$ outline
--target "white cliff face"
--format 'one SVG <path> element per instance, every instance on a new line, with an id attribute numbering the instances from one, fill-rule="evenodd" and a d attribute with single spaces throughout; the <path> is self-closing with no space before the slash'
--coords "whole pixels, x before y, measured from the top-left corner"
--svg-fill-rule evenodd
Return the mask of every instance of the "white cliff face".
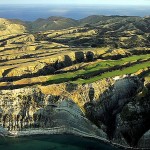
<path id="1" fill-rule="evenodd" d="M 20 134 L 21 135 L 24 133 L 19 131 L 30 130 L 30 132 L 24 134 L 32 134 L 32 129 L 33 130 L 38 129 L 40 131 L 36 133 L 42 133 L 41 128 L 46 129 L 50 128 L 54 129 L 60 127 L 60 132 L 61 130 L 62 132 L 61 127 L 65 128 L 65 132 L 73 132 L 77 133 L 75 131 L 76 129 L 80 135 L 80 133 L 92 136 L 97 136 L 106 138 L 106 134 L 87 119 L 84 115 L 80 108 L 70 99 L 65 98 L 63 99 L 58 96 L 48 95 L 46 95 L 42 94 L 40 90 L 36 88 L 21 88 L 23 89 L 9 90 L 3 90 L 1 91 L 0 100 L 1 103 L 0 108 L 0 117 L 1 131 L 4 135 L 4 129 L 14 135 Z M 34 135 L 36 131 L 33 131 Z M 68 128 L 69 131 L 66 130 Z"/>
<path id="2" fill-rule="evenodd" d="M 7 90 L 1 91 L 0 100 L 0 106 L 1 110 L 0 117 L 0 122 L 2 126 L 8 130 L 17 130 L 21 128 L 27 124 L 32 124 L 33 122 L 33 114 L 44 105 L 43 102 L 43 95 L 36 89 L 27 88 L 25 89 Z"/>

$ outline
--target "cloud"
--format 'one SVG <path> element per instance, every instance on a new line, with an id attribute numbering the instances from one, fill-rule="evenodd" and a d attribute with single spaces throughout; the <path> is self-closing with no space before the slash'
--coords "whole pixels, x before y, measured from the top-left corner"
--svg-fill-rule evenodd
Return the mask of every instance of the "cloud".
<path id="1" fill-rule="evenodd" d="M 52 9 L 47 12 L 56 13 L 66 13 L 70 11 L 67 9 Z"/>

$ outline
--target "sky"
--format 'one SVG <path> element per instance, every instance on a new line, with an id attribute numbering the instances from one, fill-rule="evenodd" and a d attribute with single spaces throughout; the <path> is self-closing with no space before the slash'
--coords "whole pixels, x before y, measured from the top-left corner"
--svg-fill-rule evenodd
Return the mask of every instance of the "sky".
<path id="1" fill-rule="evenodd" d="M 103 4 L 118 5 L 145 5 L 150 6 L 150 0 L 0 0 L 0 4 L 42 4 L 40 3 L 45 4 Z"/>

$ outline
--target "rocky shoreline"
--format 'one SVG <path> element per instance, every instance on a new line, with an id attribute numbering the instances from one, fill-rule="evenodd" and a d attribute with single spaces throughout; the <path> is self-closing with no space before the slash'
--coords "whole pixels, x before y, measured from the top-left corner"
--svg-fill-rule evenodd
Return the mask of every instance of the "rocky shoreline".
<path id="1" fill-rule="evenodd" d="M 3 134 L 3 136 L 7 137 L 16 138 L 27 136 L 45 135 L 49 135 L 54 134 L 54 135 L 67 134 L 71 134 L 76 136 L 80 136 L 86 138 L 91 138 L 97 140 L 106 144 L 109 144 L 114 147 L 121 149 L 142 150 L 147 150 L 150 148 L 137 148 L 125 146 L 117 143 L 111 142 L 113 141 L 108 140 L 105 138 L 84 132 L 79 130 L 75 128 L 69 127 L 70 128 L 66 127 L 62 126 L 62 127 L 49 128 L 45 129 L 34 129 L 18 131 L 11 131 L 6 135 Z"/>

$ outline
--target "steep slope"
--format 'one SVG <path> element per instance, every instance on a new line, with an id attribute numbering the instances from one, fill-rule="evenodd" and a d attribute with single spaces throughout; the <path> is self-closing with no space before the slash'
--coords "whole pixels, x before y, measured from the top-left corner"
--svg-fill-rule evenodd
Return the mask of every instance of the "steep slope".
<path id="1" fill-rule="evenodd" d="M 22 25 L 6 19 L 2 18 L 0 18 L 0 36 L 8 35 L 17 34 L 21 34 L 25 32 L 26 32 L 26 30 L 25 26 Z"/>

